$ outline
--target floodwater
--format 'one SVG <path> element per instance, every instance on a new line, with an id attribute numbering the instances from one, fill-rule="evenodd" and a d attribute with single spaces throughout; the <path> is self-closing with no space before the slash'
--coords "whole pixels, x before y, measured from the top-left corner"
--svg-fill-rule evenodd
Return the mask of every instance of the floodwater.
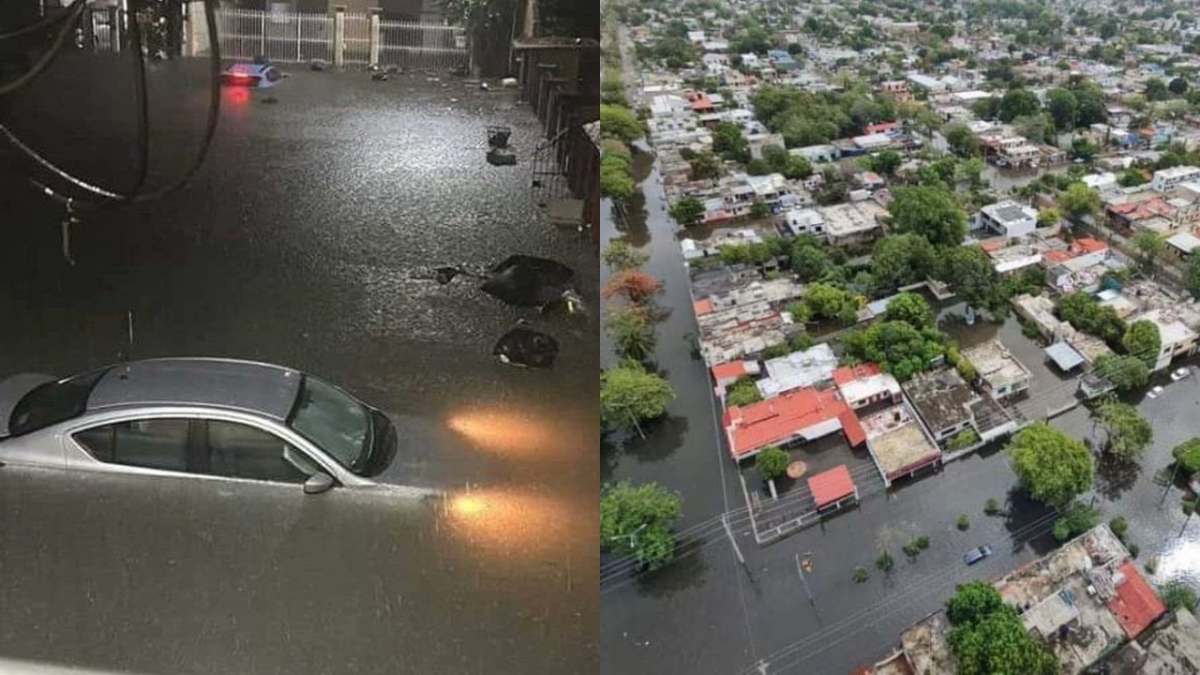
<path id="1" fill-rule="evenodd" d="M 899 481 L 889 491 L 865 493 L 861 505 L 763 549 L 755 545 L 736 473 L 721 448 L 705 366 L 690 356 L 683 337 L 695 329 L 685 269 L 671 221 L 662 208 L 661 190 L 651 169 L 633 218 L 613 217 L 605 205 L 602 240 L 623 236 L 652 255 L 645 269 L 665 280 L 661 302 L 668 318 L 658 326 L 659 343 L 654 360 L 670 379 L 678 394 L 665 421 L 644 439 L 611 437 L 604 449 L 606 479 L 655 480 L 683 494 L 684 514 L 678 524 L 684 543 L 670 567 L 638 575 L 617 560 L 605 560 L 601 605 L 601 636 L 606 672 L 682 672 L 718 675 L 757 673 L 760 660 L 772 674 L 835 675 L 882 658 L 897 644 L 902 630 L 943 605 L 958 582 L 996 577 L 1054 549 L 1053 516 L 1020 492 L 1003 452 L 994 446 L 914 479 Z M 1141 547 L 1140 559 L 1159 558 L 1156 582 L 1179 578 L 1200 583 L 1200 519 L 1189 522 L 1180 508 L 1182 482 L 1165 492 L 1153 475 L 1170 462 L 1170 449 L 1200 431 L 1188 417 L 1200 403 L 1200 376 L 1167 386 L 1167 394 L 1157 399 L 1130 398 L 1153 423 L 1157 437 L 1138 468 L 1101 465 L 1095 499 L 1106 520 L 1120 513 L 1130 522 L 1129 540 Z M 1014 315 L 1000 325 L 979 317 L 973 326 L 964 325 L 962 303 L 950 303 L 939 313 L 939 326 L 966 347 L 997 336 L 1032 372 L 1034 389 L 1021 411 L 1034 418 L 1071 400 L 1072 384 L 1045 361 L 1041 345 L 1023 336 Z M 1082 405 L 1053 419 L 1053 424 L 1080 438 L 1101 438 Z M 961 563 L 964 551 L 984 543 L 992 545 L 997 554 L 969 568 Z M 930 536 L 932 546 L 913 561 L 899 550 L 916 535 Z M 875 557 L 885 548 L 896 558 L 896 569 L 886 575 L 874 568 Z M 719 518 L 727 503 L 732 534 L 746 562 L 740 565 Z M 984 516 L 983 504 L 994 497 L 1004 508 L 1000 516 Z M 872 578 L 861 585 L 850 580 L 855 566 L 868 568 Z M 965 533 L 954 525 L 960 514 L 967 514 L 971 525 Z M 802 578 L 797 569 L 799 559 L 808 559 L 813 567 Z M 605 342 L 603 362 L 611 363 L 611 349 Z"/>
<path id="2" fill-rule="evenodd" d="M 225 90 L 218 137 L 206 164 L 186 190 L 161 201 L 84 215 L 71 234 L 72 265 L 64 259 L 59 233 L 62 208 L 42 198 L 0 154 L 0 317 L 0 376 L 27 370 L 67 375 L 129 357 L 226 356 L 284 364 L 323 376 L 389 413 L 400 427 L 400 451 L 389 477 L 411 489 L 302 495 L 296 488 L 70 476 L 5 466 L 0 479 L 0 659 L 137 673 L 591 673 L 597 668 L 598 471 L 595 461 L 598 271 L 591 236 L 544 224 L 530 194 L 530 158 L 542 131 L 531 110 L 510 91 L 483 91 L 462 79 L 416 74 L 374 83 L 365 72 L 312 72 L 298 67 L 275 88 L 263 91 Z M 25 140 L 90 179 L 121 188 L 131 183 L 129 88 L 116 67 L 67 58 L 0 112 Z M 542 317 L 532 308 L 508 307 L 463 278 L 442 286 L 420 272 L 435 265 L 491 266 L 511 254 L 539 255 L 572 266 L 589 311 L 580 317 Z M 177 176 L 197 146 L 205 97 L 198 63 L 156 63 L 151 83 L 153 179 Z M 521 320 L 558 341 L 562 352 L 550 370 L 516 369 L 493 359 L 493 344 Z M 492 167 L 484 159 L 489 124 L 511 125 L 518 166 Z"/>

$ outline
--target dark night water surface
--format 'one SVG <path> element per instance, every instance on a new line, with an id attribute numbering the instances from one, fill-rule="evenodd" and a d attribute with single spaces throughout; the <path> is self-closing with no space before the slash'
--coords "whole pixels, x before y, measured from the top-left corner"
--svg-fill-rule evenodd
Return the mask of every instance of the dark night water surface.
<path id="1" fill-rule="evenodd" d="M 28 370 L 65 375 L 132 356 L 213 355 L 277 362 L 319 374 L 388 412 L 401 428 L 401 449 L 390 478 L 444 497 L 403 490 L 367 495 L 342 490 L 307 498 L 296 489 L 72 476 L 11 467 L 0 469 L 0 659 L 147 673 L 589 673 L 598 668 L 597 573 L 597 263 L 590 237 L 543 224 L 529 192 L 529 159 L 541 133 L 537 120 L 513 92 L 485 91 L 444 75 L 435 83 L 422 74 L 379 83 L 364 74 L 297 71 L 270 92 L 225 91 L 220 133 L 211 156 L 192 186 L 168 200 L 86 216 L 74 232 L 72 267 L 61 257 L 58 224 L 62 212 L 17 177 L 11 157 L 0 156 L 0 376 Z M 89 177 L 117 187 L 130 181 L 128 85 L 105 76 L 120 69 L 68 59 L 0 112 L 29 143 Z M 574 268 L 590 312 L 582 318 L 541 318 L 535 310 L 507 307 L 466 279 L 439 286 L 419 272 L 443 264 L 490 265 L 514 253 L 551 257 Z M 154 177 L 176 175 L 195 149 L 205 96 L 195 64 L 164 64 L 154 72 Z M 562 350 L 552 370 L 521 370 L 495 362 L 492 346 L 521 319 L 555 338 Z M 485 162 L 487 124 L 511 125 L 520 165 L 494 168 Z"/>

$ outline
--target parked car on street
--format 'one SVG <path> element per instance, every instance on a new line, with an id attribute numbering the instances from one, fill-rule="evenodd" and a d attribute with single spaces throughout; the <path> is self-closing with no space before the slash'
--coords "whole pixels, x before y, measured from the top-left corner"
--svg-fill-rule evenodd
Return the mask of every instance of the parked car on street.
<path id="1" fill-rule="evenodd" d="M 1178 369 L 1171 373 L 1171 377 L 1172 381 L 1179 381 L 1185 378 L 1190 374 L 1191 370 L 1187 367 L 1183 367 Z"/>
<path id="2" fill-rule="evenodd" d="M 283 78 L 283 74 L 273 66 L 267 63 L 257 62 L 239 62 L 231 65 L 221 75 L 222 84 L 228 86 L 238 86 L 254 88 L 270 88 L 279 80 Z"/>
<path id="3" fill-rule="evenodd" d="M 397 444 L 396 428 L 384 414 L 318 378 L 285 367 L 226 359 L 187 358 L 146 360 L 117 365 L 63 379 L 25 373 L 0 381 L 0 464 L 31 465 L 77 471 L 299 484 L 307 494 L 324 492 L 337 486 L 362 487 L 375 485 L 371 478 L 383 472 L 394 460 Z"/>
<path id="4" fill-rule="evenodd" d="M 1147 394 L 1148 398 L 1155 399 L 1162 395 L 1165 391 L 1162 386 L 1155 386 Z"/>
<path id="5" fill-rule="evenodd" d="M 964 556 L 964 563 L 969 566 L 974 564 L 992 555 L 993 551 L 989 545 L 983 545 L 970 550 Z"/>

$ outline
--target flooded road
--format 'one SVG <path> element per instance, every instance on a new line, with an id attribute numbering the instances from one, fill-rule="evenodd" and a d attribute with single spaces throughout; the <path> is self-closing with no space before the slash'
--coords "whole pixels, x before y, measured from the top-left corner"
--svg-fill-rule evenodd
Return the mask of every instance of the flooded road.
<path id="1" fill-rule="evenodd" d="M 609 217 L 604 221 L 603 241 L 623 235 L 652 254 L 646 269 L 667 282 L 661 301 L 671 314 L 659 327 L 659 345 L 654 359 L 667 373 L 678 394 L 667 421 L 645 441 L 613 443 L 606 449 L 605 477 L 654 480 L 683 493 L 684 513 L 677 527 L 684 537 L 675 562 L 663 570 L 613 580 L 602 589 L 602 642 L 606 672 L 682 672 L 718 675 L 755 675 L 759 661 L 768 664 L 768 673 L 839 675 L 883 657 L 897 644 L 902 630 L 943 605 L 958 582 L 996 577 L 1054 549 L 1054 515 L 1016 489 L 1016 480 L 1001 449 L 993 447 L 954 462 L 935 473 L 895 483 L 892 489 L 864 494 L 861 505 L 763 549 L 755 544 L 734 469 L 719 448 L 716 428 L 704 365 L 690 358 L 681 337 L 695 328 L 681 255 L 652 172 L 645 183 L 647 222 Z M 1154 482 L 1154 474 L 1170 461 L 1170 448 L 1200 431 L 1187 417 L 1200 403 L 1200 383 L 1195 376 L 1167 386 L 1167 394 L 1157 399 L 1132 399 L 1155 426 L 1156 438 L 1138 468 L 1102 466 L 1098 473 L 1096 501 L 1106 520 L 1121 513 L 1130 523 L 1129 540 L 1141 548 L 1140 559 L 1160 558 L 1155 583 L 1177 578 L 1200 582 L 1200 520 L 1187 521 L 1180 508 L 1181 490 Z M 1034 388 L 1021 410 L 1032 418 L 1070 402 L 1075 385 L 1047 362 L 1041 346 L 1023 335 L 1015 316 L 998 325 L 979 318 L 973 326 L 964 325 L 961 303 L 950 303 L 939 313 L 939 326 L 966 347 L 997 336 L 1031 372 Z M 1054 419 L 1053 424 L 1082 439 L 1094 434 L 1087 409 L 1080 406 Z M 740 565 L 720 523 L 724 497 L 729 496 L 731 528 L 747 563 Z M 918 534 L 931 537 L 931 548 L 912 561 L 905 558 L 899 549 Z M 970 568 L 962 563 L 963 552 L 986 542 L 997 554 Z M 895 569 L 886 575 L 874 568 L 875 557 L 886 549 L 898 560 Z M 988 497 L 1002 504 L 1002 514 L 987 517 L 982 510 Z M 852 568 L 867 567 L 872 577 L 862 584 L 851 581 Z M 814 565 L 802 580 L 796 569 L 801 557 Z M 963 513 L 969 517 L 970 529 L 961 532 L 955 522 Z M 610 363 L 612 350 L 605 344 L 603 358 Z"/>
<path id="2" fill-rule="evenodd" d="M 64 260 L 58 230 L 63 211 L 18 178 L 9 157 L 0 155 L 0 219 L 6 235 L 0 258 L 0 376 L 28 370 L 65 376 L 127 357 L 225 356 L 284 364 L 322 376 L 387 412 L 400 428 L 400 450 L 393 469 L 419 492 L 369 496 L 338 492 L 306 497 L 297 490 L 208 489 L 185 482 L 116 483 L 0 468 L 0 658 L 144 673 L 590 673 L 596 671 L 598 476 L 595 460 L 598 272 L 591 236 L 545 224 L 530 197 L 529 161 L 541 131 L 533 114 L 510 90 L 486 92 L 458 78 L 412 75 L 372 83 L 368 74 L 295 71 L 267 93 L 225 89 L 224 112 L 211 156 L 189 188 L 170 199 L 88 215 L 73 231 L 73 266 Z M 128 100 L 125 88 L 67 59 L 0 112 L 22 137 L 73 169 L 117 187 L 130 183 Z M 464 279 L 443 286 L 418 274 L 430 265 L 490 266 L 515 253 L 548 257 L 571 267 L 590 311 L 582 318 L 543 317 L 534 309 L 507 306 Z M 155 178 L 178 175 L 196 147 L 205 96 L 193 64 L 164 63 L 153 81 Z M 521 319 L 558 340 L 562 352 L 550 370 L 517 369 L 494 360 L 492 345 Z M 511 125 L 519 166 L 493 168 L 484 159 L 488 124 Z"/>

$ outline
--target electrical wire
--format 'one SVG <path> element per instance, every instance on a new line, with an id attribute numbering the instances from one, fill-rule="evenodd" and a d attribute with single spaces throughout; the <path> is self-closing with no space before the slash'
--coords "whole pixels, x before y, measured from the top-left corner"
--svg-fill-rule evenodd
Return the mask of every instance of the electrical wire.
<path id="1" fill-rule="evenodd" d="M 11 39 L 39 32 L 50 28 L 59 22 L 67 20 L 70 16 L 70 12 L 62 12 L 45 16 L 33 23 L 18 29 L 5 33 L 0 33 L 0 41 Z M 89 4 L 97 0 L 76 0 L 83 4 Z"/>
<path id="2" fill-rule="evenodd" d="M 122 193 L 86 181 L 59 167 L 22 141 L 6 125 L 0 124 L 0 137 L 27 159 L 74 190 L 102 202 L 97 204 L 64 194 L 65 190 L 58 190 L 48 184 L 33 180 L 34 184 L 58 201 L 71 204 L 78 210 L 98 209 L 105 206 L 152 201 L 169 195 L 187 185 L 198 172 L 208 154 L 218 126 L 220 106 L 220 68 L 221 60 L 216 17 L 215 0 L 204 0 L 204 13 L 210 39 L 210 97 L 206 124 L 200 149 L 194 161 L 179 179 L 157 190 L 142 192 L 149 161 L 148 114 L 144 65 L 141 54 L 141 35 L 135 15 L 132 30 L 138 41 L 134 48 L 139 84 L 135 85 L 141 102 L 139 116 L 138 139 L 140 159 L 145 160 L 139 171 L 139 178 L 134 188 L 128 192 Z M 75 10 L 77 19 L 86 3 L 81 2 Z M 57 42 L 50 53 L 61 50 L 61 44 Z"/>
<path id="3" fill-rule="evenodd" d="M 50 49 L 38 59 L 28 71 L 14 80 L 0 86 L 0 96 L 9 95 L 28 85 L 50 66 L 59 55 L 66 43 L 67 36 L 73 32 L 75 22 L 82 16 L 85 9 L 89 3 L 81 0 L 66 15 L 63 25 L 59 30 Z"/>

